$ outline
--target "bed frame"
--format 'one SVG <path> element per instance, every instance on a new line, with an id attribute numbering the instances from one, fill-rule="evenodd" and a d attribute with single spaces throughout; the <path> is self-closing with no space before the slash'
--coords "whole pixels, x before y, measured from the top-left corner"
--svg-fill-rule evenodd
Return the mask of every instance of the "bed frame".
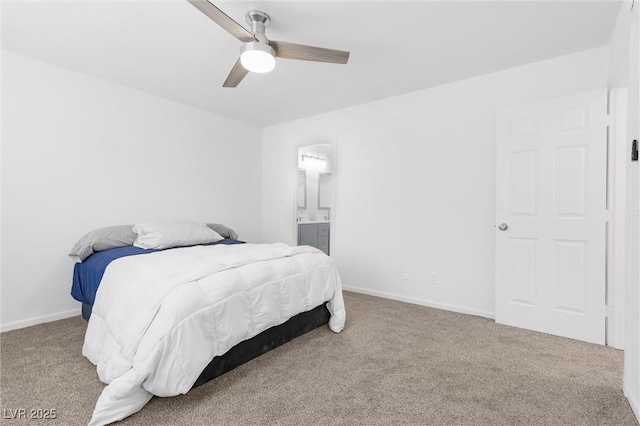
<path id="1" fill-rule="evenodd" d="M 239 366 L 308 332 L 324 324 L 328 323 L 330 315 L 325 302 L 312 310 L 301 313 L 291 318 L 284 323 L 270 328 L 248 340 L 241 342 L 222 355 L 214 357 L 195 382 L 192 388 L 197 387 Z M 90 318 L 92 306 L 83 302 L 82 309 L 82 316 L 87 322 Z"/>

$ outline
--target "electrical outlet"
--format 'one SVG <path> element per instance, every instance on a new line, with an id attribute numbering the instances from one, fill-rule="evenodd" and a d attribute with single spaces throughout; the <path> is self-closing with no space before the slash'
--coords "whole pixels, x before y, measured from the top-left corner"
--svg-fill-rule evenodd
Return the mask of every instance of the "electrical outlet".
<path id="1" fill-rule="evenodd" d="M 433 285 L 438 285 L 438 274 L 435 272 L 431 272 L 430 275 L 430 284 Z"/>
<path id="2" fill-rule="evenodd" d="M 409 273 L 409 271 L 405 270 L 404 270 L 402 275 L 402 279 L 405 281 L 406 281 L 410 280 Z"/>

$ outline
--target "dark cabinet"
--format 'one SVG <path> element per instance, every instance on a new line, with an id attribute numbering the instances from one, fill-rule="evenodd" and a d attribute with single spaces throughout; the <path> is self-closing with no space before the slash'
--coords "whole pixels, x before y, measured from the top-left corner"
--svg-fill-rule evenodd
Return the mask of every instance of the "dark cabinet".
<path id="1" fill-rule="evenodd" d="M 328 255 L 330 254 L 329 250 L 330 236 L 330 223 L 310 223 L 306 224 L 298 224 L 298 245 L 307 245 L 318 248 Z"/>

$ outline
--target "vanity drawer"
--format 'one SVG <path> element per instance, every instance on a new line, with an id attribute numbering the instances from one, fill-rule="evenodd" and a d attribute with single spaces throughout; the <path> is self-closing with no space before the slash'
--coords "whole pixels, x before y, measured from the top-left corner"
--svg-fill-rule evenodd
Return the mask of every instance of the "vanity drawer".
<path id="1" fill-rule="evenodd" d="M 329 244 L 329 239 L 328 235 L 326 236 L 318 236 L 318 240 L 317 238 L 318 243 L 317 248 L 321 250 L 328 250 Z"/>
<path id="2" fill-rule="evenodd" d="M 318 236 L 328 236 L 329 234 L 330 224 L 328 223 L 322 223 L 317 225 L 318 227 Z"/>

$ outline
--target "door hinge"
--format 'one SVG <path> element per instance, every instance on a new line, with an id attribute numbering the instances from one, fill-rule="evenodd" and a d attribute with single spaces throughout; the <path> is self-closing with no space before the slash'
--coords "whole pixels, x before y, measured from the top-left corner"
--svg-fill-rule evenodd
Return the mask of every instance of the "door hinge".
<path id="1" fill-rule="evenodd" d="M 613 317 L 613 310 L 611 306 L 607 305 L 605 305 L 605 317 L 609 318 L 612 317 Z"/>
<path id="2" fill-rule="evenodd" d="M 606 121 L 606 126 L 608 127 L 612 126 L 613 122 L 612 116 L 610 114 L 606 114 L 605 123 Z"/>

